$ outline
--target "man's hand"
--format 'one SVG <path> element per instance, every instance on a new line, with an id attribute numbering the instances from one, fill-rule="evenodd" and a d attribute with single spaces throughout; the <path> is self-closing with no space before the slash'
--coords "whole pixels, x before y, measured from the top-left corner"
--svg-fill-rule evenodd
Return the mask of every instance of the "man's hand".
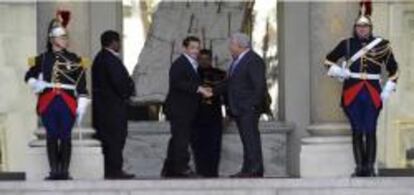
<path id="1" fill-rule="evenodd" d="M 197 92 L 197 93 L 201 94 L 204 98 L 209 98 L 213 96 L 212 88 L 208 87 L 205 87 L 199 86 Z"/>

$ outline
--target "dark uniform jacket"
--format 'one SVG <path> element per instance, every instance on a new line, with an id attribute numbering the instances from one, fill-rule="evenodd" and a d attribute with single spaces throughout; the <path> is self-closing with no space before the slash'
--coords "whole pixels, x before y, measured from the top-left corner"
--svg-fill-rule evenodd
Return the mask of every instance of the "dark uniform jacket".
<path id="1" fill-rule="evenodd" d="M 38 79 L 41 73 L 45 82 L 57 84 L 58 83 L 62 84 L 75 85 L 77 90 L 56 89 L 48 88 L 41 92 L 38 97 L 37 110 L 39 114 L 42 114 L 47 108 L 49 104 L 57 95 L 61 96 L 74 114 L 76 113 L 77 101 L 76 102 L 78 96 L 86 96 L 88 93 L 86 86 L 86 82 L 85 71 L 88 65 L 85 59 L 80 57 L 73 53 L 66 50 L 64 50 L 57 52 L 47 51 L 33 58 L 29 59 L 29 65 L 31 65 L 25 76 L 26 83 L 31 78 Z"/>
<path id="2" fill-rule="evenodd" d="M 383 40 L 359 59 L 348 66 L 351 72 L 354 73 L 381 74 L 381 70 L 384 68 L 388 71 L 388 75 L 390 80 L 396 81 L 398 77 L 397 70 L 398 70 L 398 66 L 393 54 L 388 40 L 383 39 Z M 345 80 L 343 85 L 342 104 L 345 107 L 351 104 L 356 96 L 363 87 L 367 88 L 375 105 L 378 109 L 382 107 L 381 97 L 380 99 L 381 87 L 379 80 L 369 80 L 350 78 Z M 375 39 L 372 35 L 368 39 L 362 40 L 354 36 L 354 37 L 343 40 L 326 56 L 325 65 L 329 66 L 332 65 L 342 58 L 348 60 L 356 53 Z"/>

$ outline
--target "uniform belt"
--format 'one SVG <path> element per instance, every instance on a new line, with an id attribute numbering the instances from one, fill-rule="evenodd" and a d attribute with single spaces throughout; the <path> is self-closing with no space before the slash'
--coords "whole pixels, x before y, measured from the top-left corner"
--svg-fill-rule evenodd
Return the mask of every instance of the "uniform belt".
<path id="1" fill-rule="evenodd" d="M 74 85 L 67 84 L 55 83 L 46 83 L 46 87 L 48 88 L 59 89 L 74 90 L 76 90 L 76 86 Z"/>
<path id="2" fill-rule="evenodd" d="M 350 78 L 365 80 L 379 80 L 381 79 L 381 75 L 380 74 L 376 74 L 360 73 L 351 73 L 350 76 Z"/>

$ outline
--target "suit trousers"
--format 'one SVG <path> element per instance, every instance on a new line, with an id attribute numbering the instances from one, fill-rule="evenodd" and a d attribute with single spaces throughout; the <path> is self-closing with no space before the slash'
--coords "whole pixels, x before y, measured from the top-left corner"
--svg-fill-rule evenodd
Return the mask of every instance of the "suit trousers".
<path id="1" fill-rule="evenodd" d="M 239 131 L 240 136 L 243 146 L 243 161 L 242 168 L 241 172 L 246 173 L 263 173 L 264 170 L 263 165 L 262 149 L 261 142 L 260 133 L 258 128 L 258 124 L 260 115 L 259 112 L 253 110 L 251 111 L 243 112 L 241 115 L 235 116 L 236 123 Z"/>

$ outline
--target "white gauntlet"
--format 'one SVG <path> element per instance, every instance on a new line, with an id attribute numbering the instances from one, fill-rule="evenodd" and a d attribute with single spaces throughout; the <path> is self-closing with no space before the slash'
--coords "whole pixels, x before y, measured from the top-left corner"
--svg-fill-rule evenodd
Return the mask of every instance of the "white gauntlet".
<path id="1" fill-rule="evenodd" d="M 345 80 L 345 79 L 349 78 L 351 73 L 350 73 L 349 69 L 345 68 L 342 68 L 337 65 L 331 65 L 327 73 L 327 75 L 338 79 L 341 81 Z"/>
<path id="2" fill-rule="evenodd" d="M 383 102 L 387 100 L 391 94 L 396 88 L 396 83 L 394 81 L 388 80 L 382 90 L 381 94 L 381 98 Z"/>
<path id="3" fill-rule="evenodd" d="M 39 80 L 34 78 L 30 78 L 27 83 L 28 83 L 28 84 L 33 91 L 37 94 L 42 92 L 46 87 L 46 82 L 42 81 L 44 80 Z"/>
<path id="4" fill-rule="evenodd" d="M 88 106 L 90 103 L 90 99 L 89 99 L 85 97 L 79 97 L 77 101 L 77 108 L 76 112 L 77 116 L 77 124 L 80 126 L 81 123 Z"/>

